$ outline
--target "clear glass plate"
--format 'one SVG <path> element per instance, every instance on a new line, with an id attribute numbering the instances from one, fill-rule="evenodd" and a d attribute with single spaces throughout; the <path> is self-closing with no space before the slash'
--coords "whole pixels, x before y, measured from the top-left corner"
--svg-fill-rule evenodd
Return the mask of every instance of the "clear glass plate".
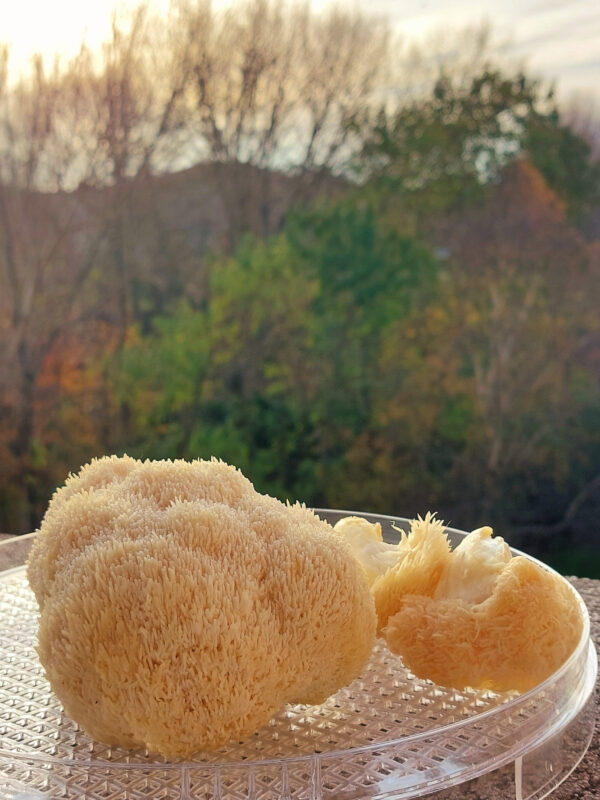
<path id="1" fill-rule="evenodd" d="M 569 660 L 543 684 L 523 695 L 470 690 L 458 692 L 415 677 L 379 642 L 362 676 L 318 706 L 288 706 L 250 739 L 185 762 L 172 762 L 146 752 L 111 748 L 91 740 L 63 711 L 48 684 L 36 655 L 37 605 L 27 583 L 24 566 L 0 574 L 0 800 L 55 798 L 98 800 L 147 800 L 151 798 L 190 800 L 348 800 L 424 797 L 533 800 L 548 796 L 580 762 L 591 740 L 594 720 L 593 697 L 598 661 L 590 639 L 588 614 L 578 594 L 584 626 L 581 640 Z M 386 540 L 398 541 L 392 523 L 406 528 L 407 520 L 357 512 L 318 510 L 319 515 L 331 522 L 354 513 L 381 524 Z M 454 546 L 465 533 L 447 529 Z"/>

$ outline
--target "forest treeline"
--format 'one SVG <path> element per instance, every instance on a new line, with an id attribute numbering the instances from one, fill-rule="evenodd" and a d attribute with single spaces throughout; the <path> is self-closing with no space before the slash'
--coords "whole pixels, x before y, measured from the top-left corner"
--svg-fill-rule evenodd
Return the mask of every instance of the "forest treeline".
<path id="1" fill-rule="evenodd" d="M 257 0 L 216 13 L 208 3 L 186 0 L 158 19 L 143 5 L 126 22 L 115 20 L 111 37 L 99 54 L 83 48 L 75 59 L 48 68 L 37 58 L 27 74 L 14 78 L 6 50 L 0 73 L 0 527 L 15 534 L 36 528 L 54 487 L 82 463 L 109 451 L 151 458 L 221 457 L 240 467 L 262 491 L 308 504 L 411 516 L 432 509 L 457 528 L 491 524 L 510 541 L 578 574 L 600 574 L 597 519 L 600 508 L 600 167 L 593 151 L 594 126 L 559 113 L 552 91 L 523 72 L 489 60 L 486 30 L 458 32 L 450 55 L 403 47 L 382 23 L 360 15 Z"/>

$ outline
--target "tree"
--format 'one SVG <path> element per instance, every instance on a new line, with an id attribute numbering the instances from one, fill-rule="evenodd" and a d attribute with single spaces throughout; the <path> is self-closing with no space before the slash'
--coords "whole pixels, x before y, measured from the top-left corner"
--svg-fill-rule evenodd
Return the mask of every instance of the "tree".
<path id="1" fill-rule="evenodd" d="M 553 110 L 547 117 L 533 119 L 528 126 L 522 145 L 523 151 L 528 154 L 532 162 L 544 176 L 549 185 L 565 203 L 570 220 L 577 224 L 581 225 L 591 210 L 600 203 L 600 161 L 594 161 L 591 145 L 570 126 L 562 123 L 557 110 Z"/>
<path id="2" fill-rule="evenodd" d="M 482 200 L 485 183 L 497 180 L 503 167 L 525 153 L 543 175 L 550 186 L 566 204 L 569 218 L 579 222 L 584 212 L 597 201 L 600 191 L 600 166 L 592 162 L 590 149 L 586 142 L 571 129 L 561 123 L 552 90 L 522 74 L 505 74 L 495 68 L 487 67 L 467 80 L 442 71 L 431 95 L 416 100 L 390 114 L 382 112 L 371 136 L 367 139 L 359 163 L 364 174 L 376 184 L 375 191 L 386 198 L 392 214 L 399 215 L 408 230 L 423 230 L 435 216 L 455 207 L 465 208 Z"/>
<path id="3" fill-rule="evenodd" d="M 4 79 L 0 96 L 0 311 L 6 324 L 2 328 L 2 360 L 0 372 L 0 387 L 3 403 L 5 457 L 3 461 L 4 485 L 12 487 L 13 529 L 30 530 L 34 522 L 38 494 L 35 443 L 39 430 L 36 420 L 36 406 L 39 400 L 37 379 L 53 346 L 64 332 L 79 333 L 87 314 L 80 293 L 92 270 L 98 243 L 93 237 L 85 245 L 78 237 L 86 221 L 73 198 L 58 191 L 69 183 L 73 155 L 69 143 L 65 143 L 63 123 L 67 110 L 64 97 L 58 89 L 60 74 L 56 66 L 50 74 L 46 73 L 39 58 L 34 59 L 30 76 L 9 88 L 6 81 L 8 56 L 4 53 Z M 37 190 L 41 187 L 53 189 L 57 194 L 43 194 Z"/>
<path id="4" fill-rule="evenodd" d="M 470 380 L 475 416 L 467 447 L 455 465 L 462 484 L 471 487 L 473 508 L 479 506 L 481 514 L 495 514 L 499 520 L 514 524 L 527 506 L 527 499 L 545 480 L 557 486 L 566 485 L 575 472 L 588 434 L 581 422 L 594 400 L 594 370 L 585 350 L 599 334 L 596 310 L 599 300 L 590 248 L 566 219 L 564 205 L 533 165 L 522 159 L 505 170 L 499 185 L 489 187 L 484 203 L 468 212 L 448 217 L 441 235 L 450 252 L 449 265 L 456 330 L 452 346 L 461 357 L 460 372 Z M 510 503 L 500 499 L 510 495 Z"/>
<path id="5" fill-rule="evenodd" d="M 591 149 L 592 161 L 597 162 L 600 157 L 600 109 L 594 94 L 587 92 L 579 92 L 570 97 L 561 109 L 561 123 L 568 127 L 584 140 Z"/>
<path id="6" fill-rule="evenodd" d="M 379 225 L 369 206 L 347 204 L 321 204 L 312 212 L 299 213 L 289 220 L 283 233 L 264 242 L 247 237 L 230 259 L 218 258 L 212 266 L 210 291 L 204 309 L 181 306 L 172 319 L 156 320 L 154 334 L 129 340 L 123 357 L 126 379 L 122 389 L 131 402 L 133 428 L 122 446 L 152 455 L 187 457 L 217 455 L 237 463 L 264 491 L 309 502 L 331 501 L 362 493 L 361 481 L 355 481 L 356 459 L 352 454 L 355 440 L 380 429 L 376 411 L 382 404 L 379 394 L 387 379 L 379 368 L 379 354 L 395 324 L 424 304 L 435 281 L 435 265 L 428 251 Z"/>
<path id="7" fill-rule="evenodd" d="M 314 432 L 320 477 L 318 502 L 352 508 L 361 498 L 367 507 L 386 509 L 395 495 L 395 473 L 378 482 L 375 476 L 384 463 L 393 472 L 392 463 L 380 447 L 382 428 L 380 411 L 388 375 L 380 369 L 380 356 L 400 322 L 422 308 L 436 285 L 437 267 L 428 249 L 405 237 L 379 219 L 371 206 L 360 198 L 352 195 L 341 202 L 319 205 L 311 211 L 300 212 L 288 222 L 287 231 L 294 250 L 301 255 L 307 271 L 317 279 L 319 289 L 314 305 L 317 321 L 314 349 L 317 363 L 321 364 L 318 392 L 313 402 Z"/>
<path id="8" fill-rule="evenodd" d="M 361 141 L 354 128 L 364 110 L 374 103 L 388 65 L 389 36 L 385 26 L 362 15 L 334 9 L 319 14 L 305 4 L 287 6 L 275 0 L 254 0 L 217 13 L 208 2 L 181 2 L 178 7 L 178 39 L 190 43 L 191 80 L 186 93 L 188 114 L 187 137 L 202 158 L 215 162 L 262 167 L 261 173 L 240 170 L 221 186 L 232 217 L 232 245 L 247 226 L 239 198 L 251 193 L 260 207 L 263 220 L 263 236 L 273 231 L 270 215 L 270 170 L 281 168 L 305 176 L 298 189 L 316 180 L 323 181 L 331 171 L 340 170 Z M 243 181 L 253 179 L 259 183 L 248 186 Z"/>
<path id="9" fill-rule="evenodd" d="M 486 69 L 464 85 L 442 72 L 430 96 L 417 100 L 389 116 L 382 113 L 363 151 L 364 167 L 368 175 L 404 194 L 422 207 L 425 214 L 445 209 L 458 202 L 480 196 L 481 184 L 497 175 L 500 168 L 518 151 L 523 129 L 537 99 L 537 86 L 521 75 L 506 78 L 497 71 Z"/>
<path id="10" fill-rule="evenodd" d="M 104 43 L 99 59 L 84 46 L 64 74 L 60 89 L 71 109 L 73 128 L 79 136 L 78 163 L 82 165 L 81 182 L 87 187 L 106 188 L 100 204 L 96 203 L 98 193 L 89 193 L 94 214 L 104 231 L 106 264 L 111 267 L 119 316 L 118 322 L 122 339 L 135 313 L 134 279 L 128 253 L 133 250 L 131 217 L 137 200 L 153 173 L 169 171 L 177 157 L 177 141 L 183 126 L 182 108 L 183 96 L 190 74 L 185 41 L 178 46 L 170 39 L 170 30 L 151 15 L 147 4 L 141 4 L 125 22 L 114 18 L 110 38 Z"/>
<path id="11" fill-rule="evenodd" d="M 14 486 L 12 506 L 20 509 L 10 527 L 29 530 L 36 519 L 38 473 L 43 399 L 50 391 L 47 381 L 43 391 L 38 380 L 59 342 L 67 354 L 74 340 L 90 342 L 89 358 L 98 352 L 94 322 L 99 316 L 113 323 L 123 339 L 131 317 L 132 278 L 128 270 L 126 231 L 128 209 L 136 179 L 149 170 L 157 159 L 165 160 L 164 142 L 173 132 L 176 101 L 183 88 L 181 73 L 174 68 L 157 79 L 151 75 L 155 31 L 141 7 L 126 30 L 114 22 L 111 41 L 105 45 L 100 65 L 85 47 L 71 63 L 63 65 L 57 60 L 48 72 L 39 56 L 34 57 L 30 73 L 11 83 L 8 79 L 8 51 L 4 51 L 1 67 L 0 126 L 0 218 L 2 311 L 9 324 L 3 330 L 2 385 L 7 424 L 14 432 L 4 438 L 8 448 L 6 481 Z M 118 315 L 107 311 L 110 307 L 116 284 Z M 106 276 L 99 272 L 101 266 L 112 268 Z"/>
<path id="12" fill-rule="evenodd" d="M 209 302 L 204 310 L 196 310 L 183 302 L 172 317 L 156 318 L 152 335 L 133 335 L 125 346 L 122 360 L 123 374 L 116 389 L 127 394 L 132 414 L 129 437 L 119 443 L 130 451 L 156 457 L 221 457 L 240 467 L 256 484 L 258 488 L 280 496 L 309 497 L 315 490 L 314 462 L 311 457 L 310 422 L 310 403 L 318 376 L 312 350 L 314 319 L 311 308 L 316 286 L 283 236 L 262 243 L 252 238 L 244 240 L 233 257 L 218 259 L 213 266 Z"/>

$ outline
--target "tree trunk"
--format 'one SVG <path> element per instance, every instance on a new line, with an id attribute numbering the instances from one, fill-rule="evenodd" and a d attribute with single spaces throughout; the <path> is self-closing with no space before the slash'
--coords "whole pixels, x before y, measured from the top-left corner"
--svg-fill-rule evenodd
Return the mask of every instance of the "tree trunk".
<path id="1" fill-rule="evenodd" d="M 30 354 L 25 342 L 21 341 L 18 345 L 17 354 L 19 393 L 19 400 L 15 430 L 15 434 L 10 446 L 19 466 L 18 487 L 19 497 L 17 517 L 18 533 L 24 533 L 31 532 L 37 525 L 36 511 L 35 474 L 31 460 L 31 448 L 34 431 L 35 415 L 34 397 L 35 381 L 35 371 L 32 366 Z"/>

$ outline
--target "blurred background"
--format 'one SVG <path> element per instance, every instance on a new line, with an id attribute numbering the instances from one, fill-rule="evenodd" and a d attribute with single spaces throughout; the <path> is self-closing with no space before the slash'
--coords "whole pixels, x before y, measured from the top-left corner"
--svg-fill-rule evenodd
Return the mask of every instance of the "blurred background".
<path id="1" fill-rule="evenodd" d="M 3 15 L 0 67 L 0 531 L 18 534 L 36 529 L 54 488 L 91 457 L 115 452 L 150 458 L 220 457 L 240 467 L 261 491 L 313 505 L 413 516 L 431 509 L 456 528 L 492 524 L 497 533 L 566 573 L 600 577 L 600 13 L 587 1 L 462 2 L 378 0 L 351 4 L 250 2 L 79 3 L 23 1 Z"/>

